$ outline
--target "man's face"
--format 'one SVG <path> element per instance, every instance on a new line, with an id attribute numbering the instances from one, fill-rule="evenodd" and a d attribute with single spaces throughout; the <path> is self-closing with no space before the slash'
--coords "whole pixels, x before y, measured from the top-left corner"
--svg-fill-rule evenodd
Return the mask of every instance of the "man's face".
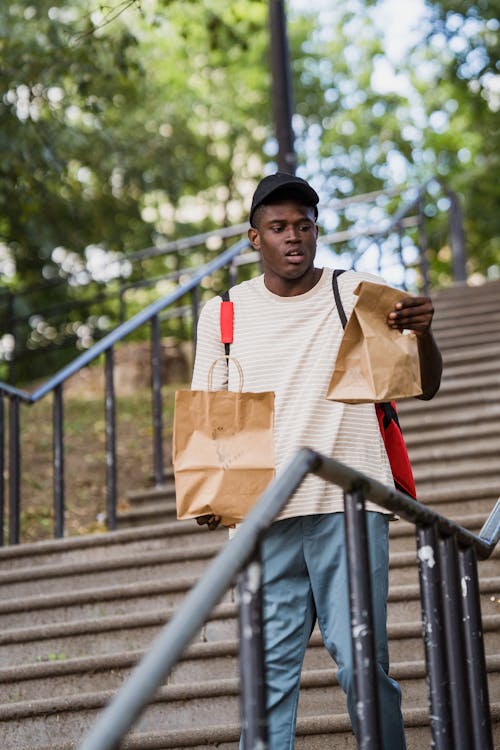
<path id="1" fill-rule="evenodd" d="M 313 270 L 318 232 L 313 208 L 290 200 L 259 208 L 257 227 L 249 229 L 249 238 L 253 246 L 261 252 L 265 275 L 279 284 L 295 283 Z"/>

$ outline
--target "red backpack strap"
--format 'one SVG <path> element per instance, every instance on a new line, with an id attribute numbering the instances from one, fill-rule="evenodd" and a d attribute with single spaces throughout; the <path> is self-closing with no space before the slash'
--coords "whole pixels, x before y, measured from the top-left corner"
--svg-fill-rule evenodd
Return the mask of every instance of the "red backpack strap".
<path id="1" fill-rule="evenodd" d="M 399 423 L 395 402 L 385 402 L 375 404 L 375 408 L 381 435 L 384 443 L 395 485 L 397 489 L 416 499 L 416 489 L 411 465 L 403 435 Z M 347 319 L 341 300 L 338 284 L 338 277 L 344 270 L 334 270 L 332 283 L 335 302 L 344 329 L 346 327 Z"/>
<path id="2" fill-rule="evenodd" d="M 416 489 L 411 465 L 397 415 L 396 406 L 394 402 L 376 403 L 376 412 L 379 423 L 380 429 L 390 464 L 395 485 L 397 489 L 416 499 Z"/>
<path id="3" fill-rule="evenodd" d="M 225 291 L 220 295 L 222 299 L 220 307 L 220 327 L 221 341 L 225 347 L 225 354 L 228 358 L 230 354 L 230 344 L 233 343 L 234 315 L 234 306 L 232 301 L 230 301 L 229 292 Z"/>

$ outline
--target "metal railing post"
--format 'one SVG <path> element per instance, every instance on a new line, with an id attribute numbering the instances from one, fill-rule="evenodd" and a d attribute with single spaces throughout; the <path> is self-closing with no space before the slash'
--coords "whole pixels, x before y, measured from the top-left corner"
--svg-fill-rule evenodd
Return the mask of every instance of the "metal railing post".
<path id="1" fill-rule="evenodd" d="M 153 469 L 155 485 L 158 486 L 162 485 L 164 481 L 163 436 L 162 395 L 161 388 L 162 384 L 161 373 L 161 352 L 160 323 L 158 315 L 154 315 L 151 319 L 151 372 L 152 394 L 153 438 Z"/>
<path id="2" fill-rule="evenodd" d="M 16 396 L 11 396 L 9 407 L 9 543 L 12 545 L 19 544 L 20 538 L 20 417 L 19 413 L 20 405 L 20 399 Z"/>
<path id="3" fill-rule="evenodd" d="M 267 744 L 266 690 L 265 685 L 262 604 L 262 564 L 258 545 L 247 565 L 238 576 L 237 587 L 239 615 L 238 625 L 241 697 L 240 702 L 242 740 L 243 750 L 251 750 L 255 748 L 266 750 Z"/>
<path id="4" fill-rule="evenodd" d="M 458 551 L 455 536 L 447 536 L 439 538 L 438 543 L 440 576 L 443 611 L 446 654 L 449 679 L 449 691 L 454 747 L 463 750 L 472 750 L 473 746 L 469 722 L 465 722 L 463 717 L 468 715 L 468 704 L 467 681 L 464 653 L 464 645 L 461 624 L 461 595 L 458 574 Z"/>
<path id="5" fill-rule="evenodd" d="M 0 547 L 4 545 L 5 539 L 5 484 L 4 480 L 5 468 L 5 406 L 3 393 L 0 393 Z"/>
<path id="6" fill-rule="evenodd" d="M 422 291 L 424 295 L 429 296 L 430 291 L 429 268 L 429 263 L 427 255 L 428 247 L 428 241 L 425 223 L 425 215 L 422 197 L 420 196 L 418 203 L 418 221 L 419 253 L 419 266 L 422 284 Z"/>
<path id="7" fill-rule="evenodd" d="M 370 567 L 369 562 L 368 541 L 363 492 L 359 487 L 344 493 L 346 549 L 350 598 L 350 609 L 352 650 L 358 724 L 358 747 L 362 750 L 380 750 L 382 746 L 380 733 L 374 635 L 372 599 L 370 577 L 366 574 Z"/>
<path id="8" fill-rule="evenodd" d="M 427 680 L 429 696 L 431 732 L 435 750 L 454 750 L 449 711 L 448 691 L 449 683 L 445 658 L 445 645 L 440 588 L 439 563 L 436 535 L 434 527 L 417 525 L 417 548 L 423 622 L 423 634 L 427 666 Z"/>
<path id="9" fill-rule="evenodd" d="M 458 197 L 454 191 L 444 188 L 444 190 L 450 202 L 450 207 L 448 213 L 449 219 L 450 244 L 452 252 L 452 261 L 453 277 L 454 281 L 465 283 L 467 280 L 465 236 L 462 213 Z"/>
<path id="10" fill-rule="evenodd" d="M 493 750 L 493 746 L 486 666 L 482 626 L 476 552 L 474 548 L 470 546 L 459 550 L 458 554 L 459 572 L 461 581 L 462 611 L 463 615 L 462 619 L 467 669 L 467 681 L 469 693 L 470 719 L 472 726 L 473 746 L 475 750 Z"/>
<path id="11" fill-rule="evenodd" d="M 117 481 L 116 450 L 116 413 L 114 381 L 114 357 L 113 346 L 105 351 L 105 412 L 106 434 L 106 472 L 107 494 L 107 526 L 109 530 L 116 530 Z"/>
<path id="12" fill-rule="evenodd" d="M 54 493 L 54 536 L 61 539 L 64 535 L 64 516 L 65 512 L 64 479 L 64 436 L 63 413 L 63 385 L 60 384 L 54 388 L 53 395 L 53 471 Z"/>
<path id="13" fill-rule="evenodd" d="M 197 338 L 197 326 L 199 317 L 200 297 L 199 290 L 199 286 L 197 286 L 192 289 L 191 294 L 192 322 L 192 341 L 193 363 L 196 354 Z"/>

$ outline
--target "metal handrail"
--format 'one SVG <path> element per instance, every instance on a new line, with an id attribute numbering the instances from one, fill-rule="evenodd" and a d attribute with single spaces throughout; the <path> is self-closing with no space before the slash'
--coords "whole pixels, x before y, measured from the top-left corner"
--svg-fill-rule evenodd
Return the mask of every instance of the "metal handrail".
<path id="1" fill-rule="evenodd" d="M 307 475 L 311 472 L 342 487 L 347 504 L 350 495 L 355 498 L 354 505 L 364 513 L 363 498 L 366 497 L 425 530 L 432 529 L 442 538 L 454 538 L 459 548 L 472 551 L 483 560 L 491 555 L 500 536 L 500 503 L 496 505 L 484 527 L 489 529 L 488 540 L 467 530 L 393 488 L 388 487 L 356 470 L 307 448 L 301 448 L 280 475 L 271 482 L 238 531 L 237 542 L 228 543 L 211 563 L 175 614 L 154 641 L 150 650 L 134 670 L 131 676 L 102 714 L 78 750 L 112 750 L 137 719 L 188 645 L 233 581 L 235 576 L 252 557 L 262 534 L 269 526 Z M 442 717 L 439 713 L 431 716 L 431 726 L 439 748 L 439 734 Z M 353 571 L 363 576 L 366 569 L 355 560 L 349 559 L 349 575 Z M 464 599 L 471 595 L 473 610 L 478 593 L 470 583 L 462 593 Z M 487 731 L 483 725 L 479 748 L 489 750 Z M 421 570 L 422 599 L 427 589 L 425 576 Z M 366 628 L 352 628 L 353 647 L 356 630 L 366 636 Z M 374 742 L 361 745 L 367 750 L 380 747 Z M 366 605 L 371 610 L 371 603 L 358 602 L 360 613 Z M 434 698 L 431 694 L 431 715 L 436 710 Z M 362 651 L 362 647 L 353 649 L 354 655 Z M 477 698 L 483 701 L 487 691 Z M 443 678 L 438 674 L 433 678 L 439 681 Z M 480 706 L 487 711 L 490 707 Z"/>
<path id="2" fill-rule="evenodd" d="M 166 307 L 174 303 L 199 285 L 203 278 L 224 267 L 235 257 L 248 247 L 249 243 L 248 239 L 243 239 L 222 253 L 215 259 L 204 265 L 190 276 L 189 280 L 179 286 L 176 290 L 154 302 L 120 325 L 80 355 L 32 393 L 10 386 L 4 382 L 0 382 L 0 391 L 17 397 L 21 400 L 28 403 L 35 403 L 48 393 L 52 391 L 85 366 L 89 364 L 107 350 L 140 327 L 149 321 Z"/>
<path id="3" fill-rule="evenodd" d="M 465 242 L 460 208 L 457 196 L 439 178 L 432 178 L 422 185 L 411 189 L 414 197 L 404 202 L 393 217 L 389 217 L 382 228 L 378 226 L 327 233 L 319 239 L 327 246 L 371 236 L 376 244 L 380 244 L 380 239 L 389 234 L 397 232 L 401 234 L 404 229 L 416 226 L 419 231 L 419 240 L 420 254 L 418 262 L 422 283 L 422 288 L 425 293 L 429 292 L 428 265 L 425 257 L 426 243 L 422 203 L 423 197 L 431 183 L 437 183 L 450 200 L 449 217 L 450 239 L 453 261 L 453 277 L 461 283 L 466 279 Z M 212 238 L 223 240 L 230 239 L 245 232 L 248 226 L 247 222 L 232 226 L 210 231 L 168 242 L 160 246 L 150 247 L 122 256 L 118 262 L 134 263 L 174 253 L 184 254 L 192 248 L 205 244 Z M 368 203 L 383 195 L 389 197 L 408 193 L 408 189 L 396 188 L 391 190 L 375 191 L 334 201 L 326 205 L 324 209 L 340 210 L 354 204 Z M 146 279 L 126 284 L 121 276 L 117 276 L 116 281 L 122 280 L 116 294 L 120 305 L 119 320 L 125 319 L 124 295 L 128 290 L 157 283 L 160 279 Z M 356 267 L 367 248 L 361 248 L 351 253 L 351 267 Z M 398 254 L 401 266 L 406 270 L 416 267 L 415 263 L 407 264 L 404 260 L 400 243 Z M 171 278 L 178 274 L 190 274 L 194 269 L 187 268 L 173 273 L 164 274 L 161 279 Z M 19 316 L 15 317 L 10 313 L 6 316 L 12 325 L 26 320 Z M 81 301 L 82 309 L 93 303 L 91 299 Z M 14 367 L 13 359 L 8 361 L 10 370 Z M 415 208 L 417 216 L 408 216 Z M 238 266 L 251 260 L 242 259 Z M 56 308 L 63 309 L 64 305 Z"/>

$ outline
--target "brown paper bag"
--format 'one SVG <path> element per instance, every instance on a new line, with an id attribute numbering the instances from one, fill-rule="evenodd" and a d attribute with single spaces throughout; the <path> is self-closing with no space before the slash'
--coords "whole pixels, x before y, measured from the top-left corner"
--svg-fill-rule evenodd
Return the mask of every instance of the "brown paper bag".
<path id="1" fill-rule="evenodd" d="M 358 297 L 344 332 L 326 399 L 350 403 L 381 402 L 416 396 L 422 394 L 417 339 L 415 334 L 407 331 L 403 333 L 387 325 L 388 314 L 393 310 L 396 303 L 410 296 L 405 292 L 383 285 L 362 281 L 354 292 Z"/>
<path id="2" fill-rule="evenodd" d="M 210 390 L 214 363 L 209 372 L 209 391 L 177 391 L 175 397 L 173 444 L 173 460 L 176 494 L 177 516 L 180 520 L 210 514 L 221 516 L 222 525 L 230 525 L 243 520 L 274 476 L 274 392 L 257 393 L 241 392 L 243 384 L 241 369 L 237 360 L 230 358 L 240 370 L 240 392 Z"/>

